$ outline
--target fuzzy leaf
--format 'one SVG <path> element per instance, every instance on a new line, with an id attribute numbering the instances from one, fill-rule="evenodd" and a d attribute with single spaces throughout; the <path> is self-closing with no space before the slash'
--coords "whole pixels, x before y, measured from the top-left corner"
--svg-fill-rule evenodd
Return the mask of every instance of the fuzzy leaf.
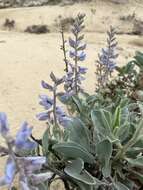
<path id="1" fill-rule="evenodd" d="M 91 153 L 88 152 L 88 151 L 78 144 L 74 142 L 65 142 L 67 143 L 63 143 L 55 144 L 52 148 L 61 155 L 62 155 L 66 158 L 79 158 L 83 159 L 84 162 L 92 164 L 94 163 L 94 158 Z"/>
<path id="2" fill-rule="evenodd" d="M 141 156 L 135 159 L 127 158 L 126 159 L 128 162 L 129 163 L 133 166 L 138 167 L 142 167 L 143 169 L 143 156 Z"/>
<path id="3" fill-rule="evenodd" d="M 68 164 L 64 170 L 66 174 L 73 178 L 78 180 L 86 184 L 91 185 L 95 185 L 96 183 L 97 182 L 93 179 L 95 178 L 93 177 L 85 170 L 84 169 L 84 161 L 83 163 L 82 159 L 78 159 L 76 160 L 70 161 L 72 162 Z"/>
<path id="4" fill-rule="evenodd" d="M 115 184 L 116 190 L 131 190 L 129 188 L 122 183 L 120 182 L 116 182 Z"/>
<path id="5" fill-rule="evenodd" d="M 99 161 L 101 164 L 103 175 L 106 177 L 110 176 L 110 161 L 112 154 L 112 146 L 111 142 L 107 139 L 104 140 L 98 144 L 96 146 L 96 152 L 98 156 Z"/>
<path id="6" fill-rule="evenodd" d="M 79 119 L 77 118 L 75 118 L 69 122 L 68 123 L 67 127 L 65 128 L 70 132 L 69 139 L 69 140 L 74 142 L 80 145 L 86 149 L 86 150 L 90 151 L 90 145 L 89 132 L 87 128 L 83 122 Z"/>
<path id="7" fill-rule="evenodd" d="M 105 111 L 106 110 L 99 109 L 101 110 L 93 110 L 91 113 L 91 118 L 94 125 L 95 130 L 97 133 L 98 134 L 102 137 L 102 139 L 106 138 L 107 136 L 112 139 L 113 139 L 113 137 L 111 131 L 111 120 L 108 118 L 112 118 L 110 117 L 110 113 Z"/>

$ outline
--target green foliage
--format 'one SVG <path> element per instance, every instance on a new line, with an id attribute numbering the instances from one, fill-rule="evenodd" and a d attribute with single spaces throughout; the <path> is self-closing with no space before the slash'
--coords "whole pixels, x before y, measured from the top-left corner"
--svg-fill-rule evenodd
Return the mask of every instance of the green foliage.
<path id="1" fill-rule="evenodd" d="M 51 152 L 57 156 L 61 166 L 56 165 L 57 169 L 63 170 L 68 177 L 69 186 L 76 190 L 109 190 L 107 189 L 116 190 L 130 190 L 139 189 L 143 184 L 143 122 L 142 118 L 143 110 L 142 101 L 134 98 L 133 93 L 141 90 L 140 81 L 140 73 L 142 72 L 143 58 L 143 54 L 138 52 L 135 57 L 135 59 L 122 68 L 117 68 L 118 74 L 115 80 L 108 83 L 106 88 L 96 92 L 93 96 L 86 93 L 80 93 L 76 96 L 72 96 L 65 101 L 59 95 L 59 100 L 67 106 L 69 112 L 73 119 L 68 122 L 66 127 L 63 132 L 64 139 L 57 143 L 55 138 L 53 145 L 49 146 L 48 132 L 45 132 L 43 140 L 43 145 L 47 151 Z M 112 88 L 113 82 L 116 88 Z M 130 80 L 125 80 L 125 77 Z M 54 139 L 54 136 L 49 138 Z M 137 65 L 138 69 L 135 69 Z"/>
<path id="2" fill-rule="evenodd" d="M 67 126 L 64 130 L 63 135 L 65 138 L 60 142 L 56 142 L 56 137 L 49 147 L 49 139 L 54 139 L 54 136 L 49 138 L 48 136 L 48 131 L 44 134 L 43 141 L 43 145 L 46 151 L 57 155 L 60 164 L 54 165 L 58 169 L 63 170 L 68 177 L 69 186 L 73 187 L 76 190 L 109 190 L 107 189 L 116 190 L 130 190 L 139 189 L 143 184 L 143 122 L 142 118 L 143 110 L 142 101 L 134 98 L 132 96 L 133 91 L 138 91 L 139 87 L 139 77 L 142 70 L 142 63 L 143 59 L 141 53 L 137 53 L 134 60 L 130 62 L 125 66 L 121 68 L 117 68 L 118 72 L 117 80 L 122 78 L 123 85 L 117 86 L 113 91 L 113 99 L 108 98 L 106 93 L 108 88 L 111 87 L 112 81 L 107 85 L 107 89 L 103 91 L 99 91 L 92 95 L 85 93 L 81 93 L 64 101 L 59 96 L 59 100 L 66 105 L 70 114 L 73 115 L 72 120 L 67 123 Z M 128 88 L 130 92 L 125 92 L 124 89 L 128 89 L 123 79 L 125 75 L 129 79 L 128 83 L 133 82 L 133 86 Z M 136 70 L 136 66 L 138 66 L 138 71 Z M 48 158 L 49 160 L 49 153 Z"/>

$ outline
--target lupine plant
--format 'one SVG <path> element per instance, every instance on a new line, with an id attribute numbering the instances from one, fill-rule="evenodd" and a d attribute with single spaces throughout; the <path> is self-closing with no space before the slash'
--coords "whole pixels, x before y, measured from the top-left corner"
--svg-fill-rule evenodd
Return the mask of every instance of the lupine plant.
<path id="1" fill-rule="evenodd" d="M 63 44 L 61 47 L 64 53 L 64 59 L 66 66 L 66 70 L 65 68 L 66 73 L 65 88 L 66 91 L 68 92 L 72 92 L 72 94 L 78 94 L 78 92 L 82 90 L 81 86 L 81 81 L 85 79 L 84 78 L 82 75 L 86 74 L 87 68 L 81 67 L 79 64 L 79 62 L 85 61 L 86 55 L 84 51 L 86 49 L 86 45 L 83 41 L 84 39 L 84 35 L 82 34 L 81 33 L 85 26 L 84 27 L 84 22 L 85 14 L 78 14 L 78 15 L 72 25 L 72 29 L 71 31 L 73 35 L 73 38 L 69 37 L 69 45 L 71 49 L 70 48 L 69 54 L 69 58 L 71 58 L 73 62 L 71 63 L 69 59 L 67 59 L 67 52 L 65 44 L 66 42 L 64 36 L 63 29 L 62 32 L 61 31 L 62 35 Z"/>
<path id="2" fill-rule="evenodd" d="M 6 146 L 0 146 L 0 156 L 7 156 L 7 159 L 4 176 L 0 178 L 0 186 L 6 186 L 10 189 L 14 189 L 14 182 L 18 179 L 19 184 L 18 189 L 25 190 L 44 190 L 51 189 L 51 184 L 57 180 L 61 180 L 64 185 L 65 190 L 143 190 L 143 79 L 142 75 L 143 71 L 143 53 L 137 52 L 133 60 L 128 63 L 123 67 L 119 67 L 116 60 L 117 56 L 116 49 L 117 44 L 113 27 L 110 27 L 107 40 L 107 48 L 102 49 L 102 51 L 97 62 L 96 69 L 97 84 L 95 93 L 91 95 L 83 90 L 81 84 L 83 77 L 87 70 L 79 65 L 86 57 L 85 51 L 86 45 L 82 42 L 84 39 L 83 31 L 85 14 L 78 14 L 72 27 L 72 32 L 73 38 L 69 38 L 69 46 L 67 45 L 63 30 L 62 31 L 62 48 L 64 55 L 65 71 L 65 75 L 58 78 L 51 72 L 50 77 L 52 81 L 50 84 L 44 81 L 41 82 L 43 88 L 46 89 L 51 96 L 45 95 L 40 95 L 40 100 L 39 104 L 46 110 L 36 116 L 40 121 L 46 121 L 47 127 L 41 139 L 37 139 L 33 136 L 31 127 L 25 121 L 22 125 L 15 138 L 11 136 L 6 114 L 0 112 L 0 132 L 5 141 Z M 116 71 L 118 75 L 112 79 L 111 74 Z M 60 106 L 64 102 L 64 109 Z M 62 92 L 58 89 L 65 89 Z"/>
<path id="3" fill-rule="evenodd" d="M 106 48 L 102 48 L 102 50 L 101 54 L 98 54 L 97 66 L 96 72 L 97 82 L 97 87 L 100 88 L 104 88 L 108 82 L 110 77 L 111 77 L 112 72 L 113 72 L 117 65 L 116 64 L 116 59 L 118 56 L 118 54 L 116 52 L 117 43 L 115 35 L 116 34 L 115 29 L 111 26 L 109 31 L 107 32 L 108 36 L 107 41 L 107 46 Z"/>

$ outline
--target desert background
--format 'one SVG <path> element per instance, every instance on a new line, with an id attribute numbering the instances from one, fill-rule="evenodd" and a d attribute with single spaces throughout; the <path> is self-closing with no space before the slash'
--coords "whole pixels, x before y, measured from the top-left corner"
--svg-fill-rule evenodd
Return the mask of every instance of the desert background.
<path id="1" fill-rule="evenodd" d="M 101 49 L 101 48 L 106 46 L 106 32 L 111 25 L 117 29 L 118 50 L 119 56 L 117 61 L 119 66 L 125 64 L 132 59 L 136 51 L 143 51 L 143 0 L 98 0 L 88 1 L 80 0 L 79 2 L 71 1 L 60 1 L 56 3 L 55 1 L 48 3 L 48 1 L 40 4 L 35 1 L 30 4 L 23 4 L 23 6 L 17 4 L 12 6 L 7 0 L 5 7 L 3 1 L 0 1 L 0 82 L 0 111 L 7 113 L 12 134 L 14 135 L 22 122 L 26 120 L 30 125 L 34 126 L 34 133 L 38 138 L 46 128 L 45 124 L 36 119 L 35 115 L 43 110 L 38 103 L 38 95 L 48 93 L 40 87 L 41 80 L 49 81 L 49 75 L 52 70 L 57 76 L 62 76 L 64 67 L 63 56 L 60 46 L 62 44 L 59 21 L 63 20 L 67 25 L 65 33 L 66 39 L 70 35 L 69 30 L 69 21 L 79 13 L 86 13 L 85 30 L 85 40 L 87 44 L 87 60 L 82 64 L 88 68 L 87 79 L 82 86 L 91 93 L 93 93 L 95 88 L 95 63 L 97 59 L 97 56 Z M 36 34 L 25 32 L 26 28 L 32 25 L 47 25 L 48 32 L 44 34 Z M 4 26 L 6 19 L 13 20 L 15 21 L 15 26 L 11 28 Z M 0 177 L 3 173 L 4 164 L 4 159 L 0 158 Z M 2 136 L 0 138 L 0 143 L 3 144 Z"/>

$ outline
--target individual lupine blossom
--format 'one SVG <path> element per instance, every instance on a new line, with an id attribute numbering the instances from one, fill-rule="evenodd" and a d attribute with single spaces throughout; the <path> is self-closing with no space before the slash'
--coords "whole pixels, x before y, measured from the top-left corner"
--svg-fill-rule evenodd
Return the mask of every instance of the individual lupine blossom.
<path id="1" fill-rule="evenodd" d="M 54 74 L 52 72 L 50 76 L 54 84 L 53 86 L 52 86 L 44 81 L 41 82 L 41 84 L 44 89 L 48 89 L 49 91 L 53 92 L 53 98 L 48 97 L 50 96 L 44 95 L 40 95 L 40 100 L 39 104 L 43 106 L 46 111 L 46 112 L 39 113 L 37 116 L 38 119 L 42 121 L 48 120 L 51 124 L 59 124 L 65 127 L 66 126 L 66 122 L 70 119 L 63 110 L 60 106 L 57 106 L 57 100 L 56 102 L 57 96 L 57 87 L 65 81 L 65 77 L 63 77 L 60 79 L 56 78 Z"/>
<path id="2" fill-rule="evenodd" d="M 110 77 L 112 73 L 115 69 L 116 67 L 116 59 L 118 56 L 118 54 L 116 52 L 117 44 L 118 44 L 116 40 L 115 33 L 116 35 L 115 29 L 111 26 L 109 31 L 107 31 L 108 38 L 107 39 L 107 46 L 106 48 L 102 48 L 101 54 L 98 55 L 98 59 L 96 67 L 96 75 L 98 84 L 98 88 L 103 87 L 104 87 L 109 80 Z"/>
<path id="3" fill-rule="evenodd" d="M 10 131 L 9 129 L 7 117 L 5 113 L 0 113 L 0 133 L 5 140 L 7 147 L 7 148 L 4 147 L 1 151 L 6 150 L 8 157 L 5 168 L 5 175 L 2 177 L 0 177 L 0 186 L 8 186 L 9 190 L 11 188 L 14 180 L 17 173 L 19 174 L 20 188 L 20 189 L 25 190 L 37 189 L 36 188 L 34 182 L 35 177 L 39 183 L 40 183 L 49 179 L 52 175 L 52 173 L 42 173 L 43 179 L 41 178 L 41 174 L 39 173 L 38 173 L 42 167 L 42 165 L 46 163 L 46 159 L 47 158 L 38 156 L 28 157 L 20 157 L 20 151 L 27 150 L 32 150 L 36 148 L 37 144 L 34 142 L 30 140 L 30 137 L 32 132 L 32 128 L 28 126 L 27 122 L 24 122 L 17 134 L 15 139 L 10 135 Z M 33 181 L 32 187 L 30 184 L 29 186 L 29 180 Z"/>
<path id="4" fill-rule="evenodd" d="M 87 68 L 81 67 L 78 65 L 79 61 L 81 62 L 85 60 L 86 56 L 85 52 L 83 51 L 86 49 L 86 45 L 83 41 L 84 37 L 81 33 L 84 28 L 85 27 L 83 23 L 84 23 L 85 14 L 78 14 L 72 26 L 72 30 L 71 30 L 74 37 L 72 39 L 70 36 L 69 40 L 69 44 L 71 48 L 70 52 L 69 50 L 69 55 L 72 60 L 73 58 L 74 63 L 72 65 L 70 62 L 70 67 L 72 71 L 67 72 L 65 84 L 66 85 L 68 86 L 70 82 L 71 84 L 72 82 L 72 86 L 70 83 L 71 90 L 72 92 L 73 90 L 76 95 L 81 89 L 81 81 L 84 80 L 83 74 L 84 76 L 85 72 L 86 74 Z M 67 85 L 66 83 L 67 81 Z"/>

